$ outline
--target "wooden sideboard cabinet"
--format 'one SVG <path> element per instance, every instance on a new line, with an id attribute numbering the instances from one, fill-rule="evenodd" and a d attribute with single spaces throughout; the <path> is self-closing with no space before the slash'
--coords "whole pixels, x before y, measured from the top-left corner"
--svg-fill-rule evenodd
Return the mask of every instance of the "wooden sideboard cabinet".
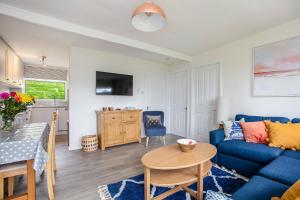
<path id="1" fill-rule="evenodd" d="M 137 142 L 141 143 L 141 110 L 118 110 L 114 111 L 97 111 L 97 132 L 99 143 L 99 147 L 103 151 L 107 147 L 125 144 L 128 143 Z"/>

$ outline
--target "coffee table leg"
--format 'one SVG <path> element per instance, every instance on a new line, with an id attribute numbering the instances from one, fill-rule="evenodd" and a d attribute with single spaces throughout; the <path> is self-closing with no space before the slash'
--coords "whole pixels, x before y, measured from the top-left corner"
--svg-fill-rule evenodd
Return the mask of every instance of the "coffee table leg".
<path id="1" fill-rule="evenodd" d="M 144 199 L 146 200 L 150 200 L 151 199 L 150 192 L 150 169 L 146 167 L 144 169 L 144 197 L 145 195 Z"/>
<path id="2" fill-rule="evenodd" d="M 198 174 L 197 189 L 197 198 L 198 200 L 202 200 L 203 198 L 203 164 L 199 164 L 201 165 L 198 165 Z"/>
<path id="3" fill-rule="evenodd" d="M 27 173 L 28 179 L 27 184 L 28 200 L 36 200 L 36 193 L 35 176 L 35 172 L 33 168 L 33 160 L 27 160 Z"/>

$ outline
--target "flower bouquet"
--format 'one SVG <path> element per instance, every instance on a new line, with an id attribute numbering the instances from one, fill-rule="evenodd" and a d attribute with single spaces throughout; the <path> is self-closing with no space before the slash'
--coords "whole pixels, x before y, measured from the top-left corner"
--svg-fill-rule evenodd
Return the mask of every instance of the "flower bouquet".
<path id="1" fill-rule="evenodd" d="M 32 105 L 36 102 L 35 101 L 34 97 L 22 93 L 14 92 L 9 93 L 7 92 L 4 92 L 0 93 L 0 103 L 1 101 L 2 105 L 0 108 L 0 114 L 2 118 L 3 123 L 2 130 L 7 131 L 12 131 L 13 129 L 13 124 L 15 117 L 18 113 L 23 112 L 27 110 L 27 106 Z"/>

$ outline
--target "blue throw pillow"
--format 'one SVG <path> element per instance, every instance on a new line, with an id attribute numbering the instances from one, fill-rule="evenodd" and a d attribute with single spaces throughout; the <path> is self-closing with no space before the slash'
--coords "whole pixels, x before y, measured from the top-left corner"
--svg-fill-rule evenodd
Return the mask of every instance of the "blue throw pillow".
<path id="1" fill-rule="evenodd" d="M 240 122 L 244 122 L 245 121 L 243 117 L 240 121 L 226 121 L 224 122 L 224 126 L 225 140 L 235 140 L 233 139 L 240 140 L 244 140 L 244 136 L 242 128 L 240 125 Z"/>
<path id="2" fill-rule="evenodd" d="M 214 191 L 209 190 L 206 192 L 206 196 L 205 200 L 232 200 L 232 199 L 228 197 L 224 194 L 218 192 L 214 192 Z"/>

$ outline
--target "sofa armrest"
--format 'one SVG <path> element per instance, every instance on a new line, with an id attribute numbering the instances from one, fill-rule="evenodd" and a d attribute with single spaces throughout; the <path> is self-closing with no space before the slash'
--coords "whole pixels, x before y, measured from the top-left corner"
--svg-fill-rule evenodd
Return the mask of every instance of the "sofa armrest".
<path id="1" fill-rule="evenodd" d="M 214 145 L 215 146 L 219 143 L 223 141 L 224 141 L 225 136 L 224 129 L 219 129 L 211 131 L 210 132 L 210 144 Z"/>

